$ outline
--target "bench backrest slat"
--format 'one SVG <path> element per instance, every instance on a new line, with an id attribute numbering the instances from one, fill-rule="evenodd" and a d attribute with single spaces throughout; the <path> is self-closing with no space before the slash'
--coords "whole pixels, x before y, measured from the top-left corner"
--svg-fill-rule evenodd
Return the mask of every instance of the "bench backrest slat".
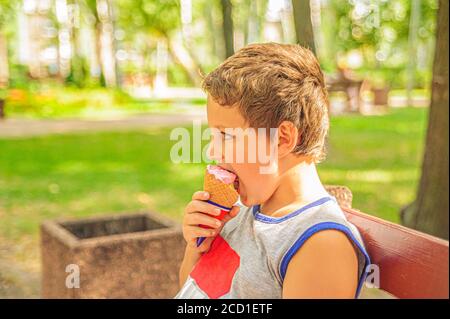
<path id="1" fill-rule="evenodd" d="M 372 264 L 378 265 L 380 272 L 380 288 L 399 298 L 449 298 L 449 245 L 448 241 L 386 221 L 350 208 L 343 208 L 348 220 L 358 228 L 362 236 L 371 259 Z"/>

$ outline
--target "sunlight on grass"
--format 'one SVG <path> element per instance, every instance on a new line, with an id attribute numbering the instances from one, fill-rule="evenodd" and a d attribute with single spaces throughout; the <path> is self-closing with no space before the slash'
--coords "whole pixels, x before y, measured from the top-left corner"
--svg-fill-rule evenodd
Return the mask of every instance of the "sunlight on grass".
<path id="1" fill-rule="evenodd" d="M 370 170 L 356 171 L 349 170 L 343 171 L 339 170 L 327 169 L 320 174 L 322 179 L 327 180 L 345 180 L 353 182 L 380 183 L 388 183 L 406 181 L 414 181 L 417 177 L 417 170 Z"/>

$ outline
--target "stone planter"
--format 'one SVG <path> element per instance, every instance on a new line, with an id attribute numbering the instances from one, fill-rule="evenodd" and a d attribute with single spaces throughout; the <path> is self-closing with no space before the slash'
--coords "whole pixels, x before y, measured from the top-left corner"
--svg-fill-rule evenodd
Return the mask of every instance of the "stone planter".
<path id="1" fill-rule="evenodd" d="M 45 221 L 41 226 L 42 288 L 42 298 L 172 298 L 179 291 L 178 276 L 179 268 L 184 254 L 185 244 L 180 226 L 167 219 L 152 213 L 140 213 L 136 214 L 117 215 L 76 220 L 67 220 Z M 79 269 L 79 288 L 76 287 L 76 280 L 72 280 L 77 274 Z"/>

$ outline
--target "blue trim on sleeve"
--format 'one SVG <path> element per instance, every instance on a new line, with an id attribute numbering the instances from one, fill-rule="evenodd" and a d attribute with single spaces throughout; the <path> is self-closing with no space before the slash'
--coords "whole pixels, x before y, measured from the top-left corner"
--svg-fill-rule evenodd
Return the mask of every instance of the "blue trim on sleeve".
<path id="1" fill-rule="evenodd" d="M 262 222 L 267 223 L 273 224 L 282 222 L 298 215 L 304 211 L 314 207 L 319 206 L 333 199 L 332 197 L 323 197 L 293 212 L 278 218 L 274 217 L 267 216 L 260 213 L 259 214 L 260 209 L 260 205 L 253 206 L 253 212 L 255 219 Z"/>
<path id="2" fill-rule="evenodd" d="M 299 250 L 306 240 L 319 231 L 331 229 L 338 230 L 344 232 L 352 241 L 358 248 L 364 256 L 365 260 L 364 268 L 359 279 L 358 285 L 355 297 L 356 299 L 358 297 L 363 284 L 366 278 L 367 274 L 367 268 L 370 264 L 370 258 L 366 251 L 355 237 L 351 231 L 348 227 L 338 223 L 332 222 L 322 222 L 311 227 L 306 230 L 297 240 L 284 256 L 281 262 L 279 272 L 283 281 L 286 274 L 287 268 L 290 261 L 297 251 Z"/>
<path id="3" fill-rule="evenodd" d="M 226 207 L 216 203 L 210 200 L 206 200 L 206 202 L 207 202 L 224 210 L 228 211 L 232 210 L 228 207 Z"/>

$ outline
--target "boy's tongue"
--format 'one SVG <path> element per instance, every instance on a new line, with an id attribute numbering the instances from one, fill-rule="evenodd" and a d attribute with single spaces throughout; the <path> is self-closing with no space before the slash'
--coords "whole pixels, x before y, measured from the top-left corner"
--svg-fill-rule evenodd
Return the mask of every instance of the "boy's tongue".
<path id="1" fill-rule="evenodd" d="M 221 181 L 226 184 L 231 184 L 235 181 L 236 177 L 236 175 L 216 165 L 208 165 L 207 168 L 208 173 L 214 175 L 216 179 L 220 180 Z"/>

